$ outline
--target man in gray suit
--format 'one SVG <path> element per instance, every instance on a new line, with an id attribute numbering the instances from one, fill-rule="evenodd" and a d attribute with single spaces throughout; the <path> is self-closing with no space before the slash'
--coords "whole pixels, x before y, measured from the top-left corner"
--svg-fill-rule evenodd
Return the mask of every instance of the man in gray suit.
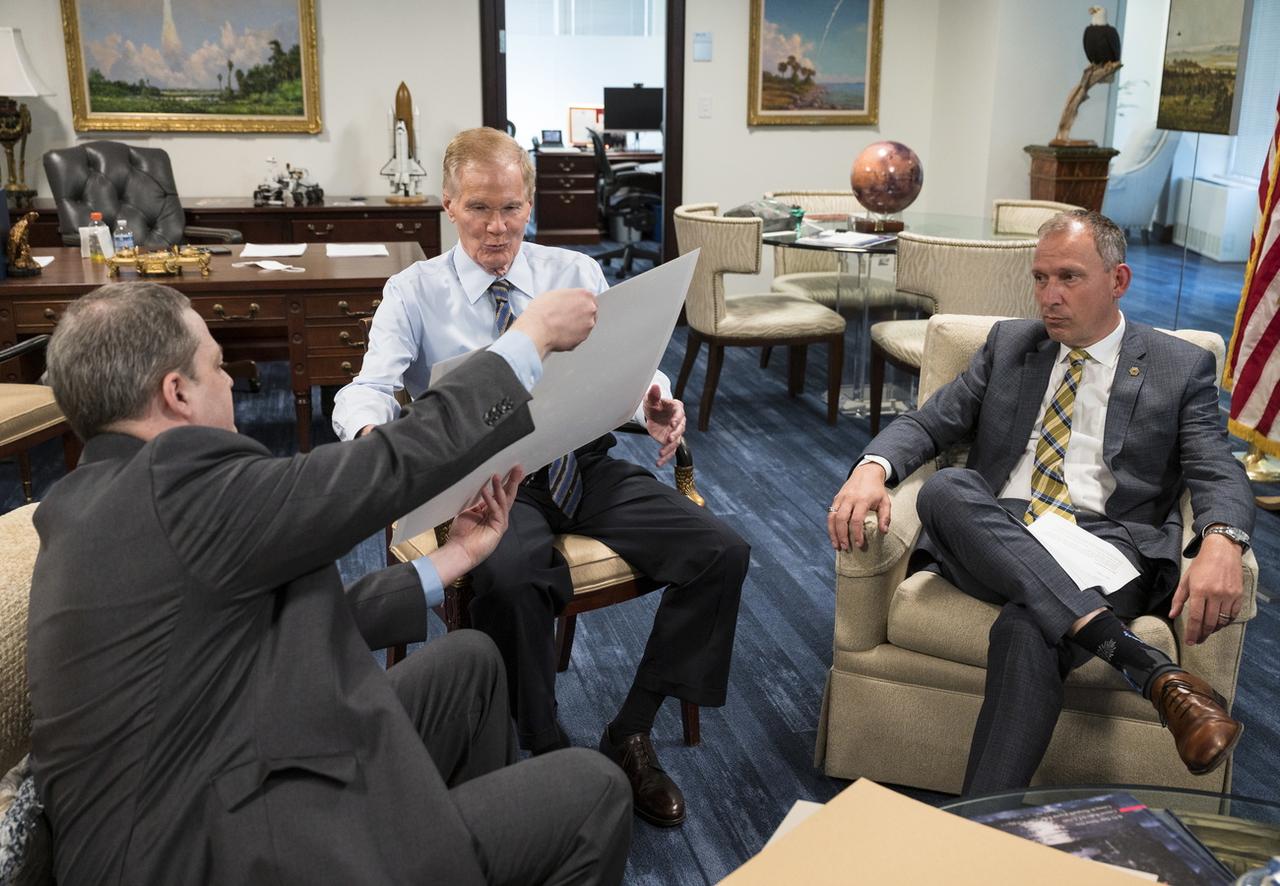
<path id="1" fill-rule="evenodd" d="M 229 378 L 221 369 L 221 351 L 184 295 L 163 285 L 133 283 L 108 285 L 75 301 L 62 317 L 48 349 L 50 379 L 59 404 L 86 445 L 81 466 L 55 485 L 34 516 L 42 544 L 32 582 L 28 651 L 34 774 L 53 832 L 59 883 L 591 883 L 620 881 L 630 838 L 630 787 L 614 765 L 593 751 L 569 750 L 510 767 L 515 749 L 501 657 L 484 636 L 466 631 L 436 641 L 387 673 L 376 664 L 369 649 L 425 637 L 427 616 L 421 581 L 413 565 L 395 566 L 344 591 L 333 559 L 532 430 L 527 392 L 512 369 L 518 364 L 539 374 L 541 357 L 583 341 L 595 320 L 594 298 L 583 289 L 547 295 L 487 352 L 476 355 L 415 405 L 408 416 L 361 439 L 282 459 L 235 431 Z M 491 552 L 506 525 L 519 470 L 502 482 L 495 476 L 431 565 L 448 582 Z"/>
<path id="2" fill-rule="evenodd" d="M 1104 658 L 1155 705 L 1189 771 L 1207 774 L 1226 759 L 1242 732 L 1212 688 L 1127 631 L 1124 621 L 1145 613 L 1188 614 L 1185 643 L 1197 644 L 1236 617 L 1242 603 L 1242 558 L 1253 522 L 1252 496 L 1243 470 L 1231 455 L 1219 416 L 1214 358 L 1205 350 L 1123 317 L 1117 305 L 1131 279 L 1122 231 L 1099 213 L 1079 211 L 1060 214 L 1042 226 L 1032 269 L 1042 320 L 998 322 L 966 371 L 916 411 L 902 416 L 873 439 L 829 508 L 828 534 L 837 550 L 864 544 L 863 519 L 875 510 L 881 532 L 891 523 L 889 487 L 958 441 L 972 440 L 967 467 L 942 469 L 922 485 L 917 505 L 924 532 L 911 565 L 936 570 L 966 593 L 1003 607 L 991 630 L 985 698 L 972 741 L 963 792 L 982 793 L 1027 786 L 1043 757 L 1061 709 L 1065 675 L 1092 656 Z M 1025 528 L 1049 512 L 1114 546 L 1136 569 L 1139 577 L 1109 595 L 1097 587 L 1080 588 Z M 1196 539 L 1182 552 L 1179 498 L 1184 488 L 1190 489 Z M 1194 558 L 1179 579 L 1180 557 Z"/>

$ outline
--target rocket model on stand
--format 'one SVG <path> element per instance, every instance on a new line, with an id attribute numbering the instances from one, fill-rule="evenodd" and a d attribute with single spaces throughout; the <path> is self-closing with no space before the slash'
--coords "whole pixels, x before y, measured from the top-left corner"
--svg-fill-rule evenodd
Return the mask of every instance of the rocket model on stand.
<path id="1" fill-rule="evenodd" d="M 392 156 L 379 173 L 390 180 L 392 193 L 387 199 L 393 203 L 415 203 L 424 202 L 426 198 L 419 191 L 419 181 L 428 175 L 417 159 L 415 132 L 419 117 L 406 84 L 401 82 L 395 95 L 394 110 L 388 110 L 388 122 Z"/>

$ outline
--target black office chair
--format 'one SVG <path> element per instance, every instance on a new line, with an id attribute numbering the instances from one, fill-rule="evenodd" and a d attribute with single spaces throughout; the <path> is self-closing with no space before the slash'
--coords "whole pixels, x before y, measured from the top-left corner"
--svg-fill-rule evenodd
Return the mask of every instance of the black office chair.
<path id="1" fill-rule="evenodd" d="M 45 152 L 43 163 L 58 212 L 60 234 L 65 245 L 79 246 L 79 228 L 90 224 L 90 211 L 102 212 L 103 224 L 114 230 L 117 218 L 126 219 L 138 246 L 155 249 L 189 243 L 242 243 L 244 237 L 234 229 L 186 226 L 184 212 L 178 197 L 169 155 L 162 149 L 137 147 L 123 143 L 103 140 Z"/>
<path id="2" fill-rule="evenodd" d="M 593 144 L 597 165 L 597 202 L 602 221 L 607 232 L 613 219 L 618 218 L 625 229 L 638 232 L 655 228 L 661 208 L 660 177 L 654 174 L 637 171 L 635 163 L 611 164 L 601 134 L 594 129 L 588 129 Z M 618 279 L 624 278 L 631 273 L 633 259 L 637 257 L 648 259 L 656 265 L 662 259 L 658 250 L 642 246 L 638 241 L 633 241 L 594 257 L 602 263 L 617 258 L 621 259 Z"/>

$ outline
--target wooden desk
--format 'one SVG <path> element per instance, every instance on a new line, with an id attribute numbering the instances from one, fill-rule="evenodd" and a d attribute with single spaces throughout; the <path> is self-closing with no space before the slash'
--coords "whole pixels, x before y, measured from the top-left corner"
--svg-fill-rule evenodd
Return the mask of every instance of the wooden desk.
<path id="1" fill-rule="evenodd" d="M 187 295 L 231 359 L 243 356 L 289 358 L 300 452 L 311 446 L 311 385 L 345 385 L 360 371 L 366 335 L 358 319 L 373 314 L 387 278 L 426 256 L 417 242 L 387 243 L 389 257 L 328 258 L 320 246 L 310 247 L 302 257 L 282 260 L 307 269 L 300 273 L 230 267 L 236 256 L 213 255 L 210 277 L 188 272 L 182 276 L 142 278 L 170 285 Z M 40 276 L 0 280 L 0 347 L 52 330 L 68 302 L 110 280 L 105 267 L 81 258 L 77 247 L 33 248 L 34 255 L 55 255 L 55 260 Z M 21 381 L 21 367 L 17 360 L 0 364 L 0 381 Z M 121 272 L 118 280 L 139 280 L 136 274 Z"/>
<path id="2" fill-rule="evenodd" d="M 220 197 L 190 198 L 184 202 L 185 224 L 190 225 L 231 228 L 241 231 L 246 242 L 267 243 L 324 242 L 417 242 L 428 258 L 440 253 L 440 218 L 442 207 L 437 197 L 431 196 L 422 204 L 391 204 L 383 197 L 370 197 L 356 204 L 347 197 L 328 197 L 325 204 L 308 206 L 254 206 L 250 197 Z M 56 208 L 53 199 L 43 198 L 34 202 L 41 215 L 31 230 L 30 242 L 33 247 L 62 246 Z"/>

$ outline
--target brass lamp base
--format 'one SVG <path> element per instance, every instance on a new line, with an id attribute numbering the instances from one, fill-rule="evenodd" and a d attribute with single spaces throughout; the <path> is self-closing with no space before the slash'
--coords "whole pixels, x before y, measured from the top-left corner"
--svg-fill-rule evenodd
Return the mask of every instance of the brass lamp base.
<path id="1" fill-rule="evenodd" d="M 31 129 L 30 113 L 25 103 L 19 103 L 9 98 L 0 96 L 0 142 L 4 148 L 7 164 L 7 181 L 5 185 L 11 209 L 22 210 L 30 208 L 36 192 L 25 184 L 25 153 L 27 136 Z M 18 147 L 18 154 L 15 161 L 14 147 Z"/>

